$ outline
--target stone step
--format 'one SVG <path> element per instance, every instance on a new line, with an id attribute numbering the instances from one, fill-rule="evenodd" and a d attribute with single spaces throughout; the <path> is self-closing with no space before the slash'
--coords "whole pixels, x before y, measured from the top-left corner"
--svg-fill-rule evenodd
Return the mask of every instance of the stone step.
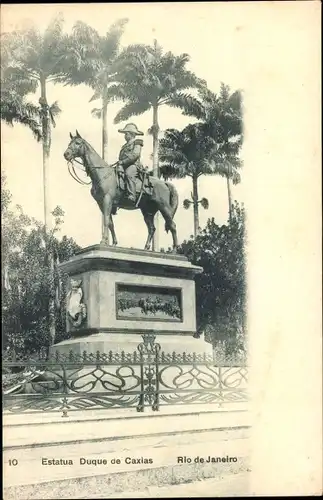
<path id="1" fill-rule="evenodd" d="M 158 412 L 154 412 L 151 408 L 147 407 L 144 412 L 138 413 L 135 408 L 104 409 L 69 411 L 67 421 L 79 422 L 99 420 L 128 419 L 138 419 L 149 418 L 152 414 L 156 418 L 162 418 L 169 415 L 184 415 L 200 413 L 204 414 L 217 412 L 222 413 L 226 413 L 234 411 L 247 411 L 247 402 L 241 403 L 225 403 L 222 408 L 217 404 L 193 404 L 185 405 L 185 404 L 166 406 L 161 407 Z M 65 419 L 62 415 L 62 411 L 54 412 L 36 411 L 28 413 L 26 412 L 20 413 L 4 412 L 3 417 L 3 426 L 33 425 L 51 423 L 65 423 Z"/>
<path id="2" fill-rule="evenodd" d="M 79 443 L 50 444 L 49 446 L 41 446 L 13 448 L 8 448 L 4 449 L 4 456 L 9 457 L 18 455 L 23 461 L 32 460 L 37 460 L 41 457 L 48 457 L 54 455 L 56 449 L 64 448 L 65 455 L 68 454 L 68 458 L 76 459 L 90 452 L 95 454 L 99 450 L 103 453 L 106 451 L 110 453 L 116 453 L 121 450 L 127 452 L 137 451 L 151 447 L 154 448 L 163 448 L 167 446 L 172 446 L 176 441 L 176 445 L 187 445 L 195 443 L 203 443 L 225 441 L 232 439 L 236 440 L 241 439 L 246 439 L 249 435 L 250 430 L 247 428 L 236 428 L 238 429 L 220 430 L 191 431 L 186 433 L 179 433 L 172 435 L 142 436 L 138 438 L 126 438 L 122 440 L 116 439 L 108 442 L 98 441 L 86 441 Z"/>
<path id="3" fill-rule="evenodd" d="M 86 420 L 82 421 L 75 419 L 63 418 L 59 421 L 47 421 L 44 425 L 40 423 L 29 423 L 28 425 L 16 424 L 9 425 L 7 418 L 4 429 L 3 444 L 3 450 L 37 447 L 53 446 L 86 442 L 94 442 L 111 441 L 152 436 L 175 435 L 179 433 L 185 433 L 201 431 L 246 427 L 250 426 L 250 417 L 247 411 L 223 412 L 216 412 L 204 412 L 181 414 L 168 414 L 161 417 L 154 412 L 145 418 L 138 415 L 138 418 L 105 418 L 94 420 Z"/>

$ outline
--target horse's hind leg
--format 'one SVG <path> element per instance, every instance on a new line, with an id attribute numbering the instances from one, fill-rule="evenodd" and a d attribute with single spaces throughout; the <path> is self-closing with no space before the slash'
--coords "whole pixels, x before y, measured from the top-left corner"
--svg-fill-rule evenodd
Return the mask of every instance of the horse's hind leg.
<path id="1" fill-rule="evenodd" d="M 165 221 L 165 228 L 166 232 L 171 231 L 173 242 L 173 252 L 176 252 L 178 246 L 178 242 L 176 225 L 172 217 L 171 209 L 170 211 L 167 207 L 162 207 L 161 206 L 160 211 L 162 214 Z"/>
<path id="2" fill-rule="evenodd" d="M 113 219 L 112 215 L 110 215 L 109 224 L 108 222 L 108 227 L 111 233 L 112 237 L 112 243 L 115 247 L 116 246 L 118 242 L 117 241 L 116 235 L 114 227 Z"/>
<path id="3" fill-rule="evenodd" d="M 149 213 L 141 209 L 148 231 L 148 235 L 146 243 L 144 249 L 149 251 L 151 243 L 156 229 L 154 223 L 154 218 L 156 211 L 155 212 L 151 212 L 151 210 Z"/>

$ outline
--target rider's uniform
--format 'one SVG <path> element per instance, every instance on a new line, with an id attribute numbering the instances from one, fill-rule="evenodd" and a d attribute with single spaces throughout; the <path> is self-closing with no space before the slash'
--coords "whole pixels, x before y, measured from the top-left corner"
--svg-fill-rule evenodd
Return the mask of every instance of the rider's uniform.
<path id="1" fill-rule="evenodd" d="M 119 164 L 124 168 L 126 181 L 126 187 L 128 198 L 135 201 L 136 195 L 136 183 L 135 178 L 137 173 L 137 169 L 141 166 L 140 160 L 141 152 L 143 145 L 143 140 L 141 139 L 133 138 L 123 145 L 120 151 L 119 158 Z"/>

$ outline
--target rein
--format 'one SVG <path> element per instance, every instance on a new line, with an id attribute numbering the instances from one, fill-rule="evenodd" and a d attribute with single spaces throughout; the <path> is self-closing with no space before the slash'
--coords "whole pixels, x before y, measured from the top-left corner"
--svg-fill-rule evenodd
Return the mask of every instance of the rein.
<path id="1" fill-rule="evenodd" d="M 92 181 L 86 182 L 81 179 L 80 179 L 75 170 L 75 165 L 74 167 L 73 159 L 72 161 L 68 161 L 68 170 L 72 178 L 82 185 L 90 185 Z M 84 173 L 85 172 L 85 168 L 83 164 L 75 159 L 74 160 L 75 162 L 80 164 L 83 168 Z"/>
<path id="2" fill-rule="evenodd" d="M 68 163 L 68 169 L 69 173 L 73 179 L 77 181 L 79 184 L 84 185 L 90 185 L 92 181 L 86 182 L 81 179 L 80 179 L 75 170 L 74 162 L 78 163 L 82 168 L 83 172 L 85 172 L 88 176 L 88 173 L 84 163 L 82 163 L 75 158 L 74 158 L 66 163 Z M 115 168 L 118 163 L 119 162 L 117 162 L 113 164 L 109 166 L 110 165 L 97 166 L 93 166 L 93 168 Z"/>

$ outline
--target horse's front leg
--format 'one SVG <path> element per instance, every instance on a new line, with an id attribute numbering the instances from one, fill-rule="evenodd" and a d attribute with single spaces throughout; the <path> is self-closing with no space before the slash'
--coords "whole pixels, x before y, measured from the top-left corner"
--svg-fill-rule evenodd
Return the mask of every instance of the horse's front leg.
<path id="1" fill-rule="evenodd" d="M 112 237 L 112 242 L 115 247 L 118 244 L 114 227 L 113 219 L 112 215 L 110 215 L 109 224 L 108 222 L 108 227 L 111 233 Z"/>
<path id="2" fill-rule="evenodd" d="M 108 245 L 109 245 L 109 227 L 111 218 L 112 202 L 111 196 L 106 194 L 102 202 L 103 223 L 103 233 L 102 237 L 101 244 Z"/>
<path id="3" fill-rule="evenodd" d="M 156 229 L 154 223 L 154 219 L 155 213 L 148 213 L 143 210 L 145 209 L 141 209 L 144 218 L 148 231 L 148 235 L 146 243 L 144 248 L 145 250 L 149 250 L 151 245 L 152 240 Z"/>

